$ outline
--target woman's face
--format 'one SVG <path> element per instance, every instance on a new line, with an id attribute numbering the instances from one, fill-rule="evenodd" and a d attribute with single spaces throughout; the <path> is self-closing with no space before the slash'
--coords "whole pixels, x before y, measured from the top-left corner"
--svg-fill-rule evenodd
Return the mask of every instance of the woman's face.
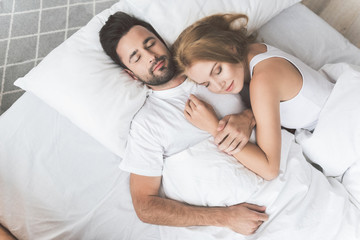
<path id="1" fill-rule="evenodd" d="M 244 78 L 245 74 L 243 64 L 241 63 L 234 64 L 230 63 L 222 62 L 208 61 L 202 60 L 194 63 L 187 69 L 185 73 L 188 77 L 194 81 L 199 84 L 207 87 L 211 92 L 218 93 L 229 93 L 233 94 L 238 93 L 242 90 L 244 83 Z"/>

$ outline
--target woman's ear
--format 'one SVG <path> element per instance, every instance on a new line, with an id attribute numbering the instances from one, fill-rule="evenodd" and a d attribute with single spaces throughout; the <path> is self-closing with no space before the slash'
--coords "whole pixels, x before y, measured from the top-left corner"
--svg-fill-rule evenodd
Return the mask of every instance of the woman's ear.
<path id="1" fill-rule="evenodd" d="M 138 79 L 132 71 L 128 69 L 124 69 L 130 76 L 132 78 L 135 80 L 139 80 Z"/>

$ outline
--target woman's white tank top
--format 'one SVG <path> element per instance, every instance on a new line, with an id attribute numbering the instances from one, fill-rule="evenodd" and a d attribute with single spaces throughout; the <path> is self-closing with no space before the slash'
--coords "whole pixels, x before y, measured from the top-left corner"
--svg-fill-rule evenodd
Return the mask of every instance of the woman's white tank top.
<path id="1" fill-rule="evenodd" d="M 318 72 L 308 66 L 299 59 L 276 48 L 265 44 L 267 47 L 267 52 L 256 55 L 250 62 L 250 74 L 253 75 L 253 69 L 257 63 L 269 58 L 276 57 L 284 58 L 295 66 L 302 75 L 303 83 L 302 87 L 298 94 L 294 98 L 280 103 L 280 114 L 281 126 L 292 129 L 298 129 L 302 128 L 312 130 L 315 128 L 320 112 L 324 105 L 333 88 L 334 84 L 330 82 Z"/>

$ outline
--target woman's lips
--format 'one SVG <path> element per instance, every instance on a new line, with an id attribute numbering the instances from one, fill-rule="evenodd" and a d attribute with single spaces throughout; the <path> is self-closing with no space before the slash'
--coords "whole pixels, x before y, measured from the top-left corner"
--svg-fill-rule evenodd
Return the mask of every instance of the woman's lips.
<path id="1" fill-rule="evenodd" d="M 232 91 L 232 90 L 234 86 L 234 81 L 232 81 L 232 83 L 230 85 L 225 91 L 229 92 Z"/>
<path id="2" fill-rule="evenodd" d="M 155 65 L 155 66 L 153 70 L 153 72 L 161 68 L 161 66 L 162 68 L 164 64 L 164 60 L 161 61 Z"/>

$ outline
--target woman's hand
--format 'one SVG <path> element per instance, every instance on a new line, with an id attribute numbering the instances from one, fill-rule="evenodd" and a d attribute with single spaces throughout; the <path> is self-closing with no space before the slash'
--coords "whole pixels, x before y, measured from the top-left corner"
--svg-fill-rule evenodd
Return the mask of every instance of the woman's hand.
<path id="1" fill-rule="evenodd" d="M 187 120 L 195 126 L 203 130 L 208 132 L 214 136 L 218 133 L 217 130 L 218 125 L 219 121 L 211 105 L 201 100 L 200 100 L 193 95 L 190 95 L 185 107 L 184 114 Z"/>
<path id="2" fill-rule="evenodd" d="M 218 132 L 215 137 L 215 143 L 218 144 L 218 148 L 223 151 L 231 155 L 235 154 L 241 151 L 248 142 L 251 135 L 252 130 L 255 125 L 255 120 L 252 111 L 248 109 L 239 114 L 233 114 L 225 116 L 224 118 L 220 120 L 217 130 Z"/>

